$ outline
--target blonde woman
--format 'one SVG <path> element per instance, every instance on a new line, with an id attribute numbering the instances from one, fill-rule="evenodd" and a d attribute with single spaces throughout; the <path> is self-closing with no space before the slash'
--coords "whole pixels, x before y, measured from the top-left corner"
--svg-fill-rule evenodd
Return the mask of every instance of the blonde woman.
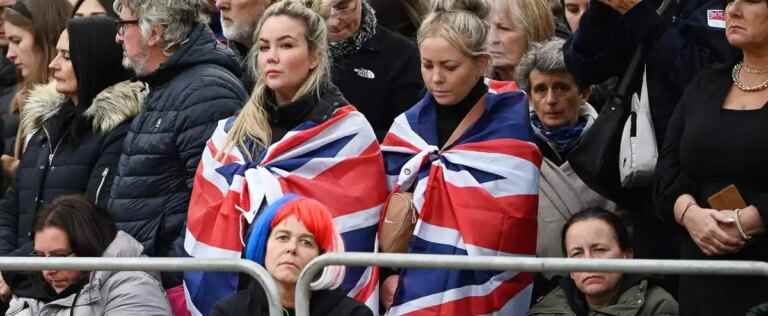
<path id="1" fill-rule="evenodd" d="M 416 253 L 476 256 L 534 255 L 536 246 L 536 209 L 541 155 L 533 143 L 526 96 L 511 82 L 488 81 L 483 77 L 491 59 L 486 48 L 488 28 L 485 18 L 489 12 L 489 5 L 483 0 L 439 0 L 420 28 L 418 38 L 421 60 L 421 74 L 429 92 L 422 100 L 396 119 L 383 144 L 387 172 L 394 192 L 407 196 L 411 192 L 419 218 L 409 244 L 409 252 Z M 423 314 L 436 315 L 526 315 L 532 288 L 532 275 L 528 273 L 427 269 L 401 269 L 399 275 L 387 278 L 382 289 L 384 305 L 392 304 L 389 315 Z M 392 282 L 397 284 L 396 292 L 391 290 Z"/>
<path id="2" fill-rule="evenodd" d="M 190 203 L 185 248 L 190 255 L 197 257 L 240 257 L 252 222 L 261 215 L 263 206 L 274 202 L 289 193 L 300 194 L 325 204 L 333 215 L 349 251 L 373 251 L 380 208 L 387 195 L 386 181 L 381 153 L 371 126 L 344 98 L 330 80 L 327 33 L 323 19 L 298 1 L 287 0 L 273 4 L 268 8 L 256 29 L 255 41 L 250 60 L 257 71 L 257 80 L 251 99 L 237 116 L 220 121 L 201 158 Z M 191 300 L 187 305 L 203 314 L 208 314 L 216 301 L 237 288 L 237 275 L 186 273 L 185 284 Z M 343 281 L 339 275 L 329 278 L 326 289 L 340 285 L 344 293 L 357 293 L 352 297 L 361 302 L 376 302 L 377 272 L 372 268 L 349 268 Z M 213 292 L 211 284 L 230 284 L 230 288 Z"/>
<path id="3" fill-rule="evenodd" d="M 555 34 L 555 25 L 553 15 L 547 2 L 539 0 L 491 0 L 494 9 L 490 19 L 489 48 L 492 58 L 492 79 L 510 81 L 514 80 L 514 71 L 521 58 L 527 51 L 531 43 L 542 42 L 551 39 Z"/>

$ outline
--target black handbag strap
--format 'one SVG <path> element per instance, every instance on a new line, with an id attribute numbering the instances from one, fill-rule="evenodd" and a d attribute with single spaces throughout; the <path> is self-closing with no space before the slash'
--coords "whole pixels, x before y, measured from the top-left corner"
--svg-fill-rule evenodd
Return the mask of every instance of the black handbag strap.
<path id="1" fill-rule="evenodd" d="M 623 77 L 619 84 L 616 94 L 617 97 L 623 100 L 625 97 L 630 84 L 636 72 L 642 58 L 643 44 L 644 43 L 640 43 L 637 48 Z M 661 4 L 657 10 L 657 14 L 662 15 L 666 10 L 672 2 L 674 0 L 664 0 Z"/>

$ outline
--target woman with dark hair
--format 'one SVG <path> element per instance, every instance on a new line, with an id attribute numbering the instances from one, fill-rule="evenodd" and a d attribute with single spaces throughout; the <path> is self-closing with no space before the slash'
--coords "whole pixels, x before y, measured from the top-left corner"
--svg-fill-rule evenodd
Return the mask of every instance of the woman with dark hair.
<path id="1" fill-rule="evenodd" d="M 118 17 L 113 7 L 113 0 L 78 0 L 75 4 L 73 10 L 73 16 L 78 17 L 86 17 L 96 15 L 106 15 L 110 17 L 116 18 Z"/>
<path id="2" fill-rule="evenodd" d="M 15 184 L 16 190 L 9 190 L 0 202 L 0 254 L 28 253 L 31 242 L 30 235 L 35 215 L 46 203 L 63 194 L 85 193 L 90 200 L 100 205 L 105 205 L 114 172 L 128 125 L 128 121 L 139 112 L 143 86 L 137 83 L 120 82 L 129 78 L 130 74 L 121 66 L 122 50 L 114 41 L 116 26 L 113 19 L 105 17 L 90 17 L 70 20 L 67 28 L 61 35 L 57 48 L 57 54 L 50 66 L 53 83 L 32 90 L 22 113 L 21 129 L 33 132 L 25 136 L 26 149 L 21 159 Z"/>
<path id="3" fill-rule="evenodd" d="M 4 123 L 4 136 L 6 148 L 4 152 L 12 152 L 14 156 L 2 156 L 3 170 L 6 177 L 13 178 L 23 149 L 24 137 L 29 131 L 19 131 L 19 116 L 31 89 L 37 85 L 48 83 L 51 74 L 47 66 L 56 55 L 56 45 L 59 35 L 66 25 L 67 21 L 71 16 L 72 10 L 71 4 L 65 0 L 19 0 L 12 6 L 6 8 L 3 13 L 4 29 L 9 42 L 6 57 L 16 66 L 19 80 L 17 91 L 10 105 L 10 113 L 14 116 L 8 116 Z"/>
<path id="4" fill-rule="evenodd" d="M 616 273 L 571 272 L 569 277 L 562 280 L 560 286 L 546 296 L 530 310 L 529 315 L 629 315 L 646 316 L 663 315 L 668 316 L 677 315 L 678 305 L 672 296 L 662 288 L 654 285 L 641 277 Z M 592 208 L 574 214 L 563 227 L 561 243 L 563 250 L 569 258 L 597 258 L 602 259 L 621 258 L 628 259 L 633 257 L 633 250 L 630 236 L 622 220 L 618 215 L 600 208 Z"/>
<path id="5" fill-rule="evenodd" d="M 88 273 L 81 271 L 43 270 L 34 281 L 34 286 L 23 297 L 14 295 L 6 315 L 126 315 L 165 316 L 170 315 L 170 310 L 159 280 L 146 272 L 136 271 L 96 271 Z M 45 209 L 37 219 L 33 230 L 34 246 L 33 256 L 42 257 L 140 257 L 143 250 L 142 245 L 128 234 L 118 230 L 105 211 L 82 197 L 75 195 L 59 197 Z"/>

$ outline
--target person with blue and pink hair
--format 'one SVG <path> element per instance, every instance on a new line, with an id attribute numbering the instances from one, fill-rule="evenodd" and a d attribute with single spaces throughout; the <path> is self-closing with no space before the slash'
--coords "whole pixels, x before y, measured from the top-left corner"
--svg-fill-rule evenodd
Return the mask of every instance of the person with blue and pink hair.
<path id="1" fill-rule="evenodd" d="M 244 257 L 260 264 L 271 274 L 278 287 L 283 309 L 289 314 L 293 315 L 295 287 L 302 269 L 313 259 L 326 252 L 344 252 L 344 243 L 334 224 L 333 217 L 327 207 L 316 200 L 290 194 L 269 205 L 258 218 L 247 238 Z M 345 315 L 361 316 L 372 315 L 371 309 L 347 296 L 339 287 L 344 278 L 345 270 L 344 266 L 330 266 L 325 268 L 319 278 L 309 285 L 313 291 L 310 303 L 310 315 Z M 252 282 L 248 288 L 218 302 L 213 309 L 213 315 L 268 315 L 268 304 L 264 290 L 258 282 Z"/>

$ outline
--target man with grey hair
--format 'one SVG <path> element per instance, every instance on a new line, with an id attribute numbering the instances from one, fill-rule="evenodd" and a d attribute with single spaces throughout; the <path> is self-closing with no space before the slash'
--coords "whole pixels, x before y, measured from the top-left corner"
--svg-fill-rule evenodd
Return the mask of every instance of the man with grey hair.
<path id="1" fill-rule="evenodd" d="M 245 88 L 249 91 L 253 88 L 254 82 L 253 76 L 248 67 L 247 57 L 250 49 L 253 45 L 253 34 L 258 23 L 266 8 L 274 1 L 270 0 L 216 0 L 215 5 L 220 11 L 220 16 L 221 24 L 224 36 L 228 41 L 228 46 L 240 56 L 241 60 L 242 74 L 241 79 Z"/>
<path id="2" fill-rule="evenodd" d="M 185 222 L 195 172 L 206 142 L 220 120 L 236 114 L 248 96 L 238 80 L 239 66 L 230 50 L 216 42 L 212 33 L 202 21 L 199 12 L 202 0 L 116 0 L 114 7 L 119 16 L 119 28 L 115 40 L 122 45 L 124 52 L 124 65 L 136 72 L 137 79 L 148 84 L 149 88 L 141 113 L 133 120 L 125 140 L 117 170 L 112 186 L 108 208 L 119 228 L 131 234 L 144 245 L 146 254 L 153 256 L 183 256 L 183 227 Z M 177 285 L 179 280 L 165 276 L 163 282 L 166 287 Z"/>
<path id="3" fill-rule="evenodd" d="M 564 253 L 559 243 L 562 227 L 571 215 L 581 210 L 594 207 L 615 210 L 614 204 L 589 188 L 574 172 L 567 160 L 581 137 L 590 127 L 597 117 L 597 113 L 587 101 L 590 94 L 590 86 L 579 85 L 567 70 L 562 51 L 564 41 L 559 38 L 546 42 L 533 44 L 516 68 L 516 82 L 528 94 L 531 108 L 531 124 L 535 133 L 534 140 L 539 147 L 544 157 L 541 168 L 538 222 L 537 255 L 543 257 L 563 257 Z"/>

